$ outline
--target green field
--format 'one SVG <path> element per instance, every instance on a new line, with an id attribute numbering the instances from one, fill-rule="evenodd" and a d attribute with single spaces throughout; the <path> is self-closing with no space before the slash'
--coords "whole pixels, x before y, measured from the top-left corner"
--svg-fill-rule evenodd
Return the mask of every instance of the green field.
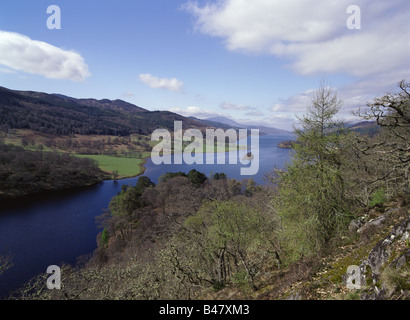
<path id="1" fill-rule="evenodd" d="M 108 173 L 113 173 L 116 169 L 118 172 L 118 178 L 134 177 L 142 173 L 143 173 L 143 169 L 142 164 L 144 163 L 144 159 L 128 158 L 103 155 L 74 155 L 81 158 L 89 158 L 93 159 L 97 161 L 100 168 L 104 171 Z"/>

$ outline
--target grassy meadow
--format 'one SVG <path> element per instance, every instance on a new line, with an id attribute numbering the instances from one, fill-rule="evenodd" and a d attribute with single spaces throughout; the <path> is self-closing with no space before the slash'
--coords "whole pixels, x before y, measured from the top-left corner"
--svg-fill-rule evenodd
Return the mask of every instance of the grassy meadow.
<path id="1" fill-rule="evenodd" d="M 138 176 L 144 172 L 143 164 L 146 163 L 144 159 L 129 158 L 113 156 L 103 155 L 81 155 L 75 154 L 76 157 L 83 158 L 90 158 L 96 161 L 101 169 L 106 172 L 111 174 L 116 171 L 118 172 L 118 178 L 125 178 Z M 146 156 L 149 156 L 149 153 L 146 153 Z"/>

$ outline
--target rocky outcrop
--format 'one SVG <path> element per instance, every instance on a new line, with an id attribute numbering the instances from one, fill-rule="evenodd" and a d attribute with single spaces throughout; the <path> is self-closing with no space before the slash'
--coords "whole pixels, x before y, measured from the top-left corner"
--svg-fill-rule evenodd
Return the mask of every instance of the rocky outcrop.
<path id="1" fill-rule="evenodd" d="M 373 278 L 377 281 L 380 274 L 383 268 L 390 259 L 393 251 L 394 244 L 398 241 L 405 241 L 404 239 L 410 230 L 410 219 L 407 219 L 400 224 L 394 227 L 391 233 L 384 239 L 377 244 L 370 253 L 368 257 L 369 268 L 370 267 L 372 271 Z M 407 252 L 410 250 L 408 248 Z"/>
<path id="2" fill-rule="evenodd" d="M 361 234 L 371 229 L 372 228 L 378 228 L 382 226 L 386 219 L 386 217 L 387 216 L 383 215 L 366 223 L 357 230 L 357 233 Z"/>
<path id="3" fill-rule="evenodd" d="M 392 230 L 388 236 L 379 241 L 368 254 L 367 258 L 363 260 L 359 266 L 354 266 L 344 275 L 343 280 L 348 287 L 352 289 L 364 289 L 365 292 L 362 295 L 361 299 L 371 300 L 386 299 L 392 294 L 391 290 L 386 290 L 381 275 L 388 268 L 395 270 L 399 270 L 403 268 L 407 268 L 410 264 L 410 250 L 409 245 L 410 223 L 410 218 L 406 218 L 400 223 L 394 226 Z M 351 230 L 358 226 L 357 232 L 362 233 L 371 228 L 380 227 L 386 219 L 390 212 L 386 212 L 386 214 L 361 225 L 357 222 L 351 225 Z M 406 291 L 401 294 L 408 294 Z"/>

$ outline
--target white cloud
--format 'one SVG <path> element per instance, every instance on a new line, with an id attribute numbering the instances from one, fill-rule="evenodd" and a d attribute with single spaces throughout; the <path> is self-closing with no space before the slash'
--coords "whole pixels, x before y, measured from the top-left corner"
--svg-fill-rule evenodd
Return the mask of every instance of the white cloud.
<path id="1" fill-rule="evenodd" d="M 191 106 L 186 109 L 186 110 L 188 114 L 197 114 L 201 112 L 202 112 L 200 108 L 195 106 Z"/>
<path id="2" fill-rule="evenodd" d="M 168 90 L 168 91 L 179 92 L 183 93 L 184 92 L 183 87 L 183 82 L 179 80 L 176 78 L 159 78 L 148 73 L 146 74 L 141 74 L 139 75 L 139 79 L 150 87 L 153 88 L 158 88 Z"/>
<path id="3" fill-rule="evenodd" d="M 189 2 L 184 8 L 196 18 L 196 27 L 200 32 L 223 39 L 225 45 L 228 50 L 238 50 L 256 53 L 269 54 L 290 59 L 289 67 L 303 75 L 309 75 L 317 73 L 344 73 L 371 81 L 374 76 L 393 75 L 394 84 L 409 74 L 410 64 L 408 57 L 410 50 L 410 20 L 408 16 L 410 5 L 408 0 L 387 1 L 383 0 L 359 0 L 355 2 L 361 9 L 362 18 L 360 30 L 349 30 L 345 24 L 350 15 L 346 11 L 352 0 L 331 1 L 327 0 L 255 0 L 251 1 L 241 0 L 221 0 L 200 6 L 197 2 Z"/>
<path id="4" fill-rule="evenodd" d="M 186 108 L 182 108 L 178 107 L 170 108 L 169 111 L 188 117 L 191 116 L 196 117 L 202 119 L 204 119 L 217 116 L 221 116 L 228 117 L 229 115 L 223 113 L 213 112 L 215 111 L 204 110 L 199 107 L 195 106 L 190 106 Z"/>
<path id="5" fill-rule="evenodd" d="M 0 64 L 12 69 L 25 72 L 44 76 L 48 78 L 57 79 L 68 79 L 74 81 L 83 81 L 91 75 L 81 55 L 73 51 L 69 51 L 61 49 L 45 42 L 34 40 L 24 35 L 17 33 L 4 31 L 0 31 Z"/>
<path id="6" fill-rule="evenodd" d="M 337 116 L 347 122 L 361 121 L 362 119 L 352 114 L 360 109 L 359 108 L 365 107 L 367 103 L 372 101 L 375 97 L 383 95 L 387 90 L 381 88 L 385 88 L 391 79 L 389 78 L 382 81 L 373 83 L 371 86 L 367 79 L 342 86 L 339 88 L 334 88 L 337 92 L 339 98 L 342 102 L 342 107 Z M 293 118 L 289 115 L 296 115 L 300 116 L 307 113 L 307 107 L 312 104 L 312 99 L 315 89 L 310 89 L 282 100 L 267 109 L 273 113 L 273 117 L 268 117 L 269 121 L 275 121 L 283 117 Z M 397 82 L 392 86 L 393 90 L 397 90 Z"/>
<path id="7" fill-rule="evenodd" d="M 339 23 L 332 19 L 339 11 L 341 15 L 345 14 L 347 6 L 343 7 L 343 1 L 332 1 L 331 6 L 325 4 L 330 1 L 322 0 L 289 0 L 285 1 L 277 0 L 255 0 L 251 1 L 241 0 L 222 0 L 199 7 L 197 2 L 189 2 L 186 6 L 187 10 L 197 17 L 196 27 L 204 33 L 224 38 L 226 46 L 231 50 L 242 49 L 248 51 L 265 51 L 284 42 L 311 42 L 330 38 L 338 27 Z"/>
<path id="8" fill-rule="evenodd" d="M 310 89 L 303 92 L 280 101 L 280 103 L 276 103 L 275 105 L 270 108 L 270 111 L 277 112 L 297 112 L 295 113 L 305 112 L 307 107 L 311 104 L 313 94 L 315 90 L 314 89 Z"/>
<path id="9" fill-rule="evenodd" d="M 274 114 L 276 115 L 267 116 L 262 119 L 238 119 L 237 122 L 244 124 L 251 125 L 264 126 L 291 131 L 293 130 L 293 125 L 295 124 L 296 120 L 295 116 L 290 114 Z"/>
<path id="10" fill-rule="evenodd" d="M 270 111 L 279 111 L 283 109 L 284 107 L 284 105 L 279 103 L 278 103 L 274 105 L 270 108 Z"/>

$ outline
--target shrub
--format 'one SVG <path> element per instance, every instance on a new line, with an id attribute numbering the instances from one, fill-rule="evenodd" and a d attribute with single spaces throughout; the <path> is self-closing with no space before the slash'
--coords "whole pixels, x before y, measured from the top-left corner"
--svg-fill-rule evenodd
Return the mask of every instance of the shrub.
<path id="1" fill-rule="evenodd" d="M 386 268 L 383 272 L 381 276 L 381 280 L 383 287 L 387 292 L 388 295 L 390 296 L 398 291 L 405 290 L 410 290 L 410 284 L 409 280 L 410 276 L 410 269 L 409 264 L 405 265 L 405 266 L 398 270 L 394 268 L 390 267 Z"/>
<path id="2" fill-rule="evenodd" d="M 109 238 L 107 228 L 104 228 L 101 235 L 100 242 L 101 240 L 101 245 L 104 246 L 108 243 Z"/>
<path id="3" fill-rule="evenodd" d="M 371 196 L 369 202 L 369 206 L 372 207 L 382 204 L 387 200 L 387 197 L 383 188 L 378 188 Z"/>

